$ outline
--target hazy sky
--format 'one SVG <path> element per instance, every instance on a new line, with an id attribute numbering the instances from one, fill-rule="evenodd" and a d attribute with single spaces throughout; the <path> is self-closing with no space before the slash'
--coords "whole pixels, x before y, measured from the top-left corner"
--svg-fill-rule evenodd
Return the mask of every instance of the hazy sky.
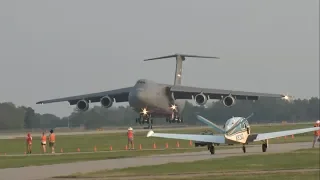
<path id="1" fill-rule="evenodd" d="M 187 59 L 184 64 L 182 84 L 203 87 L 273 93 L 289 93 L 299 98 L 319 97 L 319 0 L 173 0 L 161 0 L 156 1 L 146 0 L 94 0 L 55 0 L 50 1 L 0 0 L 0 101 L 11 101 L 16 104 L 30 106 L 40 113 L 51 113 L 61 116 L 68 115 L 72 109 L 67 102 L 42 105 L 35 105 L 38 100 L 103 91 L 132 85 L 141 77 L 164 83 L 173 83 L 175 60 L 169 59 L 158 61 L 142 62 L 143 59 L 176 53 L 218 56 L 221 60 L 201 59 Z"/>

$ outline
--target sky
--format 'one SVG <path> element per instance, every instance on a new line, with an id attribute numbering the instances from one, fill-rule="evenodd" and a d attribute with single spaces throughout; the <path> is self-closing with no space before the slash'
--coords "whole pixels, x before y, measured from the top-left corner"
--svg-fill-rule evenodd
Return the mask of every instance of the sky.
<path id="1" fill-rule="evenodd" d="M 181 53 L 220 57 L 220 59 L 201 59 L 189 58 L 183 63 L 182 84 L 190 86 L 271 93 L 288 93 L 298 98 L 319 97 L 319 0 L 313 0 L 173 0 L 152 1 L 148 0 L 94 0 L 57 0 L 53 1 L 33 0 L 0 0 L 0 102 L 12 102 L 17 105 L 30 106 L 40 113 L 51 113 L 61 117 L 69 115 L 73 108 L 66 102 L 41 105 L 35 105 L 37 101 L 48 99 L 96 92 L 131 86 L 141 77 L 161 83 L 172 84 L 174 79 L 175 59 L 143 62 L 143 59 L 177 53 Z"/>

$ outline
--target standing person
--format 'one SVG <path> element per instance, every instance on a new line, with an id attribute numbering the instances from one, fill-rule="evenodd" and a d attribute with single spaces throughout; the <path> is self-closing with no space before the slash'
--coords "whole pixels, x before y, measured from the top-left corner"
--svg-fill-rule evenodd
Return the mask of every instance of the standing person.
<path id="1" fill-rule="evenodd" d="M 28 133 L 26 139 L 27 148 L 27 152 L 25 153 L 30 154 L 31 154 L 32 150 L 32 137 L 30 133 Z"/>
<path id="2" fill-rule="evenodd" d="M 55 153 L 55 134 L 51 128 L 49 138 L 49 145 L 51 148 L 51 153 Z"/>
<path id="3" fill-rule="evenodd" d="M 320 130 L 316 130 L 318 131 L 314 131 L 314 137 L 313 144 L 312 148 L 314 148 L 316 142 L 319 141 L 320 141 Z M 317 120 L 315 125 L 313 126 L 316 127 L 320 127 L 320 120 Z"/>
<path id="4" fill-rule="evenodd" d="M 128 129 L 127 135 L 128 137 L 128 148 L 130 149 L 134 149 L 134 144 L 133 141 L 134 137 L 133 133 L 134 135 L 133 130 L 130 126 Z"/>
<path id="5" fill-rule="evenodd" d="M 43 153 L 46 153 L 46 142 L 47 138 L 45 134 L 45 132 L 43 132 L 41 138 L 41 144 Z"/>

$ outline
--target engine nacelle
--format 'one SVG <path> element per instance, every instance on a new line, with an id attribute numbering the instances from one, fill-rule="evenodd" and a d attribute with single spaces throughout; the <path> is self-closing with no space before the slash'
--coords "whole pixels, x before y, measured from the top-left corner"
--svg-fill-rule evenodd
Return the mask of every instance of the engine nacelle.
<path id="1" fill-rule="evenodd" d="M 100 101 L 102 107 L 103 106 L 104 108 L 108 108 L 111 107 L 113 103 L 113 99 L 108 96 L 103 96 L 105 97 L 102 97 Z"/>
<path id="2" fill-rule="evenodd" d="M 198 105 L 205 105 L 206 104 L 208 99 L 207 98 L 204 94 L 200 93 L 202 94 L 198 94 L 195 96 L 195 100 Z"/>
<path id="3" fill-rule="evenodd" d="M 89 102 L 85 100 L 79 100 L 76 105 L 77 109 L 80 111 L 85 111 L 89 109 Z"/>
<path id="4" fill-rule="evenodd" d="M 228 96 L 225 97 L 225 99 L 224 97 L 222 101 L 225 106 L 230 107 L 234 105 L 235 105 L 236 101 L 235 98 L 230 95 Z"/>

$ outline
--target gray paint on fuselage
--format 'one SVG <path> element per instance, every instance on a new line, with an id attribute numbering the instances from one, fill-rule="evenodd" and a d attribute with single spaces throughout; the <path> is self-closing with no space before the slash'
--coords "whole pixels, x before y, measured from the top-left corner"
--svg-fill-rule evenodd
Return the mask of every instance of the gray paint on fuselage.
<path id="1" fill-rule="evenodd" d="M 173 103 L 177 106 L 178 106 L 178 110 L 179 114 L 181 114 L 183 110 L 185 102 L 185 100 L 180 100 L 176 102 L 175 103 L 171 97 L 170 96 L 172 95 L 167 94 L 167 89 L 168 85 L 164 84 L 160 84 L 150 80 L 145 79 L 141 79 L 137 81 L 137 82 L 134 86 L 134 87 L 130 92 L 128 101 L 131 107 L 137 112 L 141 112 L 143 108 L 147 108 L 147 109 L 153 117 L 158 117 L 167 116 L 172 114 L 172 111 L 170 107 Z"/>

